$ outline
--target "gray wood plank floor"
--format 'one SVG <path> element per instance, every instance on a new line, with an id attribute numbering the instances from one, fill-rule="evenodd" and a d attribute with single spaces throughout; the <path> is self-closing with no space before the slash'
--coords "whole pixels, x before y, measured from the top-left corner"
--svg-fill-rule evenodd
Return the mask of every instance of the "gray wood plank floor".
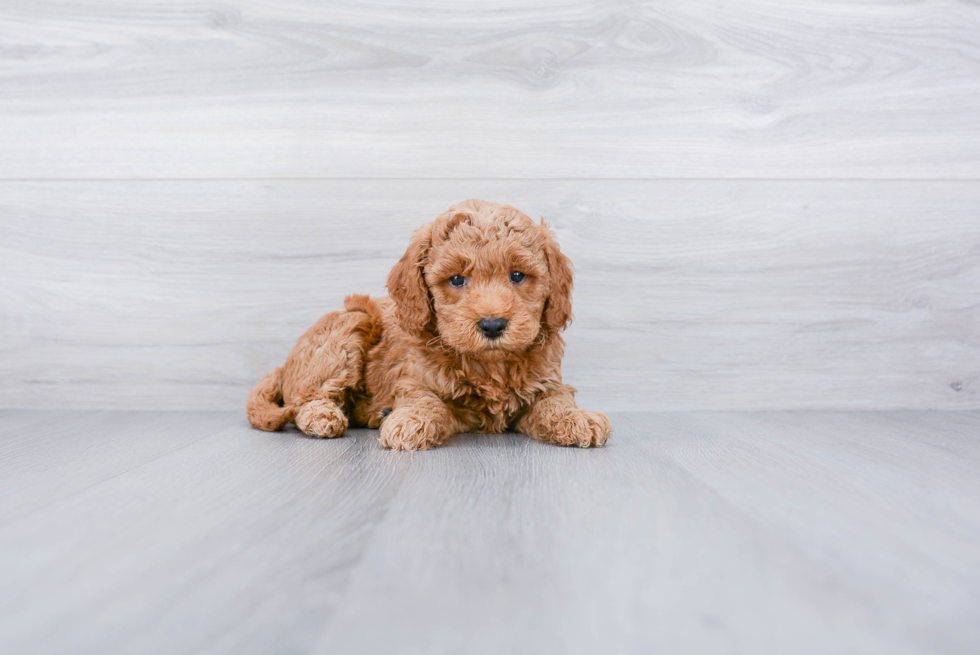
<path id="1" fill-rule="evenodd" d="M 354 431 L 344 439 L 317 441 L 289 432 L 270 434 L 249 429 L 240 413 L 70 412 L 0 411 L 0 651 L 10 653 L 528 652 L 976 653 L 980 642 L 980 412 L 625 413 L 612 416 L 617 432 L 607 448 L 591 451 L 553 447 L 515 435 L 459 435 L 442 448 L 426 453 L 395 453 L 379 449 L 372 431 Z"/>

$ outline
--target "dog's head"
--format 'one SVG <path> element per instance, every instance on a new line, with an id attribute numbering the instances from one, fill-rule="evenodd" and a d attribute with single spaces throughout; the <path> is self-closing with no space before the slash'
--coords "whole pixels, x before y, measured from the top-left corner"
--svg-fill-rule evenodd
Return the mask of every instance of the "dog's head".
<path id="1" fill-rule="evenodd" d="M 561 330 L 571 321 L 572 271 L 570 261 L 561 253 L 551 232 L 544 223 L 538 224 L 513 207 L 479 200 L 467 200 L 455 206 L 415 233 L 405 254 L 392 269 L 387 284 L 400 326 L 409 334 L 427 338 L 440 337 L 443 343 L 461 354 L 487 360 L 497 360 L 528 349 L 543 332 L 546 337 Z"/>

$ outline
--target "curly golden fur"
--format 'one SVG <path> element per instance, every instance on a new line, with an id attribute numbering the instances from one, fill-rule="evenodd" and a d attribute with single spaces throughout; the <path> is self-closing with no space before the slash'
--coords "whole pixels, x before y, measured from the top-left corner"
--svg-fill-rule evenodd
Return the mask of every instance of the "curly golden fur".
<path id="1" fill-rule="evenodd" d="M 513 428 L 534 438 L 562 445 L 602 446 L 611 435 L 611 425 L 605 414 L 577 409 L 574 399 L 575 390 L 561 381 L 561 365 L 564 343 L 559 333 L 571 320 L 572 268 L 545 223 L 537 224 L 514 207 L 469 199 L 453 207 L 415 233 L 404 256 L 392 268 L 386 284 L 391 297 L 376 299 L 354 295 L 345 299 L 344 310 L 326 314 L 302 336 L 284 364 L 269 373 L 253 388 L 247 404 L 248 419 L 257 429 L 277 430 L 291 420 L 306 434 L 317 437 L 341 437 L 349 425 L 380 428 L 380 441 L 385 447 L 408 450 L 427 449 L 462 431 L 498 433 Z"/>

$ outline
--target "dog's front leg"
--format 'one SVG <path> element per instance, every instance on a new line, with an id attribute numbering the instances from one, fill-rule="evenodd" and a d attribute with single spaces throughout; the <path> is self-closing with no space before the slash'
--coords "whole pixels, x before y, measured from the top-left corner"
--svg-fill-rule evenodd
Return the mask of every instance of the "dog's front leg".
<path id="1" fill-rule="evenodd" d="M 433 394 L 426 392 L 416 392 L 396 398 L 394 410 L 384 419 L 380 427 L 379 441 L 386 447 L 397 450 L 424 450 L 438 445 L 461 430 L 462 426 L 442 400 Z"/>
<path id="2" fill-rule="evenodd" d="M 601 412 L 589 412 L 576 407 L 572 388 L 563 385 L 544 394 L 533 404 L 517 425 L 518 430 L 535 439 L 567 446 L 576 445 L 580 447 L 601 446 L 608 440 L 612 433 L 612 428 L 608 418 Z"/>

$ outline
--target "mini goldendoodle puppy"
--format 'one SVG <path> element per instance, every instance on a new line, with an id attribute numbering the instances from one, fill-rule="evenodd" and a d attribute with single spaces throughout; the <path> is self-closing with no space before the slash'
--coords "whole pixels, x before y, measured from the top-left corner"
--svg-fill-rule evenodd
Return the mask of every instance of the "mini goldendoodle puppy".
<path id="1" fill-rule="evenodd" d="M 389 448 L 411 450 L 431 448 L 458 432 L 493 433 L 514 430 L 560 445 L 602 446 L 612 434 L 607 416 L 575 407 L 575 389 L 562 383 L 561 365 L 564 343 L 559 333 L 571 320 L 572 269 L 568 258 L 561 253 L 550 230 L 512 207 L 472 199 L 455 206 L 418 231 L 386 281 L 390 299 L 349 295 L 342 310 L 325 315 L 301 337 L 284 364 L 268 374 L 252 390 L 247 405 L 248 418 L 255 427 L 272 432 L 292 420 L 306 434 L 317 437 L 341 437 L 349 425 L 380 429 L 380 443 Z"/>

